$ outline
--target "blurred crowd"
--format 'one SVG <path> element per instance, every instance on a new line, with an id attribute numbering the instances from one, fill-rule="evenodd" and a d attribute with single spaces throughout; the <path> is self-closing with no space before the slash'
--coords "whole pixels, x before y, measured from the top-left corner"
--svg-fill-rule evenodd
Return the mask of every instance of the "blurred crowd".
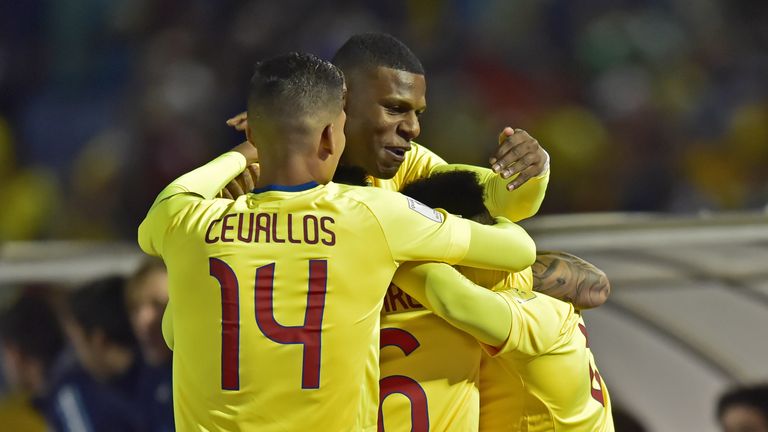
<path id="1" fill-rule="evenodd" d="M 162 337 L 161 326 L 163 312 L 168 301 L 167 274 L 162 261 L 150 258 L 128 279 L 116 276 L 95 280 L 71 292 L 40 287 L 26 290 L 0 313 L 0 347 L 4 387 L 0 394 L 0 422 L 5 430 L 33 432 L 40 431 L 126 431 L 169 432 L 174 430 L 171 377 L 171 354 Z"/>
<path id="2" fill-rule="evenodd" d="M 485 165 L 500 130 L 507 125 L 527 129 L 552 155 L 553 175 L 542 212 L 635 211 L 692 212 L 763 208 L 768 201 L 768 60 L 768 3 L 745 0 L 636 0 L 571 2 L 566 0 L 454 0 L 332 1 L 286 0 L 278 2 L 250 0 L 68 0 L 0 1 L 0 202 L 0 239 L 92 238 L 133 240 L 137 224 L 158 191 L 171 179 L 238 143 L 242 137 L 225 126 L 224 120 L 244 109 L 246 85 L 255 60 L 290 50 L 310 51 L 328 59 L 352 33 L 372 30 L 390 32 L 406 42 L 423 61 L 427 70 L 428 108 L 422 120 L 422 135 L 418 140 L 450 161 Z"/>

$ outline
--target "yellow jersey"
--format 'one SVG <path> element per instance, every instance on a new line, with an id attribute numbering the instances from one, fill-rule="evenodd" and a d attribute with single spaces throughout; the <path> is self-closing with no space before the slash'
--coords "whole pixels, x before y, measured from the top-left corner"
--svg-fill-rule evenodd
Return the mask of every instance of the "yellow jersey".
<path id="1" fill-rule="evenodd" d="M 477 228 L 467 221 L 430 208 L 399 194 L 367 188 L 333 184 L 267 188 L 232 200 L 211 198 L 246 166 L 244 156 L 230 152 L 173 182 L 159 195 L 139 229 L 139 244 L 146 253 L 162 256 L 168 268 L 170 302 L 173 312 L 170 331 L 174 352 L 173 378 L 175 419 L 178 430 L 245 430 L 276 431 L 299 430 L 372 430 L 377 426 L 379 314 L 384 293 L 400 261 L 438 260 L 453 263 L 469 260 L 478 265 L 499 266 L 498 258 L 480 258 L 481 245 L 470 246 Z"/>
<path id="2" fill-rule="evenodd" d="M 482 350 L 474 338 L 452 326 L 433 314 L 393 284 L 388 290 L 382 311 L 381 335 L 379 431 L 477 431 L 479 420 L 479 379 Z M 535 213 L 543 199 L 548 180 L 549 170 L 511 194 L 505 187 L 508 182 L 488 169 L 465 165 L 451 165 L 425 147 L 413 143 L 396 175 L 391 179 L 368 178 L 368 183 L 373 186 L 393 191 L 400 191 L 405 185 L 434 173 L 459 169 L 475 172 L 485 189 L 485 202 L 495 215 L 499 213 L 513 220 L 520 220 Z"/>
<path id="3" fill-rule="evenodd" d="M 522 431 L 531 432 L 545 431 L 604 432 L 614 431 L 608 391 L 597 369 L 594 357 L 589 347 L 586 327 L 580 314 L 575 312 L 572 305 L 532 291 L 531 281 L 520 273 L 513 280 L 511 275 L 504 283 L 494 286 L 495 290 L 508 304 L 512 315 L 509 340 L 501 349 L 486 347 L 491 356 L 483 356 L 480 375 L 480 430 L 491 432 Z"/>
<path id="4" fill-rule="evenodd" d="M 449 164 L 429 149 L 413 142 L 411 148 L 405 155 L 403 163 L 394 177 L 390 179 L 381 179 L 370 176 L 367 179 L 368 184 L 380 188 L 392 191 L 399 191 L 406 185 L 416 180 L 425 178 L 434 173 L 460 170 L 474 172 L 478 177 L 478 181 L 484 186 L 484 202 L 492 216 L 502 216 L 514 222 L 533 216 L 538 210 L 544 198 L 549 179 L 550 172 L 548 168 L 538 176 L 530 179 L 519 188 L 511 192 L 506 189 L 507 184 L 515 178 L 504 179 L 489 169 L 469 165 L 457 164 Z"/>
<path id="5" fill-rule="evenodd" d="M 402 431 L 425 432 L 430 431 L 472 431 L 478 429 L 479 403 L 479 375 L 482 350 L 474 338 L 452 326 L 428 310 L 393 284 L 389 287 L 382 310 L 381 334 L 379 431 L 393 432 Z"/>

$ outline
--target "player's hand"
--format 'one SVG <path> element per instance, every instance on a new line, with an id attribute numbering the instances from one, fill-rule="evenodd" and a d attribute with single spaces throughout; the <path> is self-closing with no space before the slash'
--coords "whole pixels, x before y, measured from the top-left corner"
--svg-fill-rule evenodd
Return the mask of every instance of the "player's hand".
<path id="1" fill-rule="evenodd" d="M 233 180 L 229 182 L 221 192 L 222 198 L 236 199 L 240 196 L 245 194 L 253 190 L 258 180 L 260 171 L 259 165 L 258 163 L 254 163 L 247 166 L 245 170 Z"/>
<path id="2" fill-rule="evenodd" d="M 231 127 L 238 131 L 243 132 L 247 131 L 247 112 L 242 112 L 231 118 L 226 121 L 226 124 Z"/>
<path id="3" fill-rule="evenodd" d="M 499 145 L 495 153 L 489 160 L 493 171 L 499 174 L 504 178 L 508 178 L 515 174 L 520 174 L 506 186 L 509 191 L 518 188 L 530 179 L 543 173 L 546 168 L 547 154 L 537 141 L 524 130 L 507 127 L 499 135 Z"/>
<path id="4" fill-rule="evenodd" d="M 246 159 L 247 165 L 245 170 L 233 180 L 228 183 L 220 193 L 223 198 L 235 199 L 240 196 L 252 190 L 258 180 L 260 172 L 260 168 L 258 162 L 258 152 L 254 145 L 246 141 L 233 148 L 233 150 L 242 154 Z"/>

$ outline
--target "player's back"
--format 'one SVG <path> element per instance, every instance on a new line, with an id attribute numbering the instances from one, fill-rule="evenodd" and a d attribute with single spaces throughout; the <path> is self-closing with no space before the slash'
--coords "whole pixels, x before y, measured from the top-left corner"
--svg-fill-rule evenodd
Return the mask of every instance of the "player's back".
<path id="1" fill-rule="evenodd" d="M 174 376 L 176 423 L 179 430 L 357 430 L 375 426 L 376 374 L 378 355 L 379 319 L 381 300 L 397 265 L 379 221 L 351 187 L 331 184 L 324 186 L 308 185 L 306 191 L 295 188 L 248 194 L 236 200 L 204 200 L 179 215 L 175 223 L 185 228 L 166 234 L 164 255 L 169 271 L 171 297 L 174 304 Z M 367 413 L 373 405 L 373 416 Z"/>
<path id="2" fill-rule="evenodd" d="M 382 310 L 381 333 L 381 359 L 379 430 L 388 432 L 409 431 L 419 432 L 434 431 L 472 431 L 478 429 L 479 403 L 479 369 L 482 350 L 475 339 L 466 333 L 457 329 L 425 308 L 393 284 L 389 287 Z"/>
<path id="3" fill-rule="evenodd" d="M 604 432 L 613 430 L 608 392 L 598 372 L 588 343 L 584 321 L 571 305 L 538 293 L 533 293 L 530 271 L 510 275 L 494 285 L 489 281 L 498 280 L 500 272 L 464 268 L 463 273 L 476 283 L 501 291 L 506 291 L 505 297 L 508 302 L 515 302 L 522 307 L 512 309 L 524 315 L 513 321 L 519 324 L 512 331 L 520 334 L 518 347 L 502 347 L 502 353 L 494 358 L 483 355 L 480 377 L 481 404 L 480 409 L 480 431 L 563 431 Z"/>

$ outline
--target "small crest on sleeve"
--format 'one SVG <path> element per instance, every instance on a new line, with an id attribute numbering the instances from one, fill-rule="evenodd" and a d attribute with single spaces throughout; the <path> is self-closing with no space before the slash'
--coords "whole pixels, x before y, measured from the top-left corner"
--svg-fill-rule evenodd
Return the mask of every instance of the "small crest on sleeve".
<path id="1" fill-rule="evenodd" d="M 407 199 L 409 208 L 427 218 L 435 222 L 439 223 L 443 223 L 443 214 L 420 202 L 410 197 L 406 197 Z"/>
<path id="2" fill-rule="evenodd" d="M 532 300 L 536 298 L 536 294 L 532 291 L 524 291 L 517 288 L 512 288 L 508 291 L 512 294 L 512 297 L 518 302 L 516 303 L 522 304 Z"/>

